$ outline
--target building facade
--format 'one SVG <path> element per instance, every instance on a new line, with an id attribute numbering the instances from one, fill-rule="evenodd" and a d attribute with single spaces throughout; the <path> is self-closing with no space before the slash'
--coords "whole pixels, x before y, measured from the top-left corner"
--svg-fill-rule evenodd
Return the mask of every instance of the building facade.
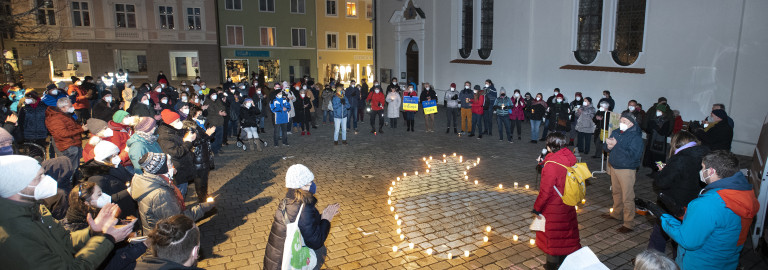
<path id="1" fill-rule="evenodd" d="M 13 9 L 22 11 L 37 7 L 37 12 L 28 23 L 47 28 L 61 36 L 55 36 L 55 49 L 48 55 L 36 55 L 47 37 L 39 36 L 17 37 L 15 47 L 18 52 L 19 69 L 24 74 L 25 82 L 32 87 L 42 87 L 52 81 L 70 81 L 71 76 L 81 77 L 92 75 L 95 79 L 107 72 L 115 73 L 122 68 L 133 82 L 154 81 L 161 70 L 171 82 L 194 79 L 198 75 L 204 80 L 219 81 L 221 72 L 217 46 L 215 0 L 64 0 L 41 1 L 40 0 L 20 1 Z"/>
<path id="2" fill-rule="evenodd" d="M 255 76 L 263 77 L 264 82 L 269 84 L 281 81 L 296 81 L 304 76 L 317 77 L 317 65 L 315 7 L 315 0 L 218 0 L 220 44 L 223 76 L 232 78 L 234 82 L 250 79 Z"/>
<path id="3" fill-rule="evenodd" d="M 317 6 L 317 30 L 318 36 L 317 41 L 319 82 L 328 82 L 331 77 L 347 85 L 352 78 L 359 82 L 365 78 L 369 84 L 375 79 L 375 73 L 373 69 L 373 51 L 374 37 L 372 32 L 373 6 L 373 0 L 316 0 Z"/>
<path id="4" fill-rule="evenodd" d="M 405 1 L 375 1 L 376 60 L 376 69 L 380 77 L 395 76 L 401 79 L 432 83 L 437 89 L 447 89 L 452 81 L 460 85 L 466 80 L 481 86 L 485 79 L 492 79 L 498 89 L 503 86 L 508 90 L 520 89 L 524 93 L 543 93 L 546 99 L 557 86 L 571 100 L 577 90 L 598 101 L 604 89 L 611 90 L 617 109 L 624 110 L 629 99 L 635 99 L 647 109 L 660 97 L 665 96 L 673 109 L 679 110 L 684 120 L 701 120 L 709 115 L 713 103 L 724 103 L 730 116 L 736 120 L 732 150 L 737 154 L 751 155 L 768 109 L 763 103 L 768 99 L 766 68 L 763 63 L 768 62 L 768 18 L 761 13 L 768 9 L 768 1 L 747 0 L 736 3 L 711 0 L 700 1 L 574 0 L 561 1 L 405 0 Z"/>

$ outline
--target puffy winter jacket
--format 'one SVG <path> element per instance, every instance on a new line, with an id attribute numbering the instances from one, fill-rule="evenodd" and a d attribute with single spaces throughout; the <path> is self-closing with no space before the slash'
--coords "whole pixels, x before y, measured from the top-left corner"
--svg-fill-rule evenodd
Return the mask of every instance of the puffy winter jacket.
<path id="1" fill-rule="evenodd" d="M 401 106 L 402 99 L 400 95 L 397 91 L 393 92 L 389 92 L 386 97 L 387 105 L 387 118 L 399 118 L 399 113 Z"/>
<path id="2" fill-rule="evenodd" d="M 593 120 L 596 112 L 596 108 L 590 105 L 586 107 L 582 106 L 576 112 L 577 121 L 575 129 L 579 132 L 592 134 L 595 130 L 596 126 Z"/>
<path id="3" fill-rule="evenodd" d="M 474 97 L 473 91 L 469 89 L 463 89 L 459 94 L 459 100 L 462 109 L 468 109 L 472 108 L 472 104 L 471 101 Z M 466 100 L 471 100 L 469 101 Z"/>
<path id="4" fill-rule="evenodd" d="M 570 125 L 569 116 L 570 116 L 569 109 L 569 104 L 564 102 L 559 103 L 555 102 L 549 109 L 547 116 L 547 119 L 549 119 L 549 129 L 555 131 L 570 131 Z M 560 125 L 560 123 L 564 123 L 564 125 Z"/>
<path id="5" fill-rule="evenodd" d="M 512 105 L 511 112 L 508 117 L 512 120 L 521 120 L 519 121 L 525 120 L 525 111 L 526 103 L 524 99 L 522 98 L 513 99 L 515 98 L 512 99 Z"/>
<path id="6" fill-rule="evenodd" d="M 606 143 L 603 144 L 604 150 L 610 152 L 609 160 L 608 161 L 613 168 L 618 169 L 635 169 L 640 166 L 642 160 L 644 145 L 639 125 L 633 120 L 634 125 L 625 131 L 623 132 L 619 129 L 614 130 L 611 134 L 609 138 L 615 138 L 617 141 L 616 145 L 610 150 L 607 147 Z"/>
<path id="7" fill-rule="evenodd" d="M 47 128 L 54 140 L 55 144 L 59 151 L 63 151 L 73 146 L 77 147 L 81 147 L 81 135 L 83 132 L 82 126 L 75 122 L 74 118 L 70 114 L 62 112 L 58 107 L 49 107 L 46 109 L 45 120 L 45 124 Z"/>
<path id="8" fill-rule="evenodd" d="M 502 97 L 498 97 L 495 101 L 493 105 L 493 107 L 496 113 L 496 115 L 501 116 L 508 116 L 510 111 L 512 108 L 512 102 L 510 98 L 506 96 Z"/>
<path id="9" fill-rule="evenodd" d="M 312 103 L 309 97 L 305 96 L 303 99 L 299 94 L 293 104 L 295 109 L 295 117 L 294 121 L 299 123 L 309 121 L 311 120 L 311 113 Z"/>
<path id="10" fill-rule="evenodd" d="M 68 93 L 70 96 L 75 95 L 75 99 L 72 105 L 75 109 L 91 109 L 90 105 L 91 93 L 87 90 L 79 86 L 73 84 L 69 86 Z"/>
<path id="11" fill-rule="evenodd" d="M 484 89 L 483 90 L 484 100 L 484 104 L 483 106 L 484 110 L 488 112 L 488 113 L 492 113 L 493 109 L 493 104 L 495 104 L 495 101 L 498 95 L 497 91 L 494 86 L 494 85 L 491 84 L 490 86 Z"/>
<path id="12" fill-rule="evenodd" d="M 140 132 L 136 132 L 128 139 L 127 144 L 129 148 L 129 157 L 134 168 L 134 172 L 137 174 L 141 174 L 143 172 L 139 161 L 143 155 L 149 152 L 157 153 L 161 153 L 163 152 L 160 146 L 157 141 L 157 136 L 151 136 L 153 140 L 148 140 L 140 135 Z M 149 135 L 144 137 L 150 137 Z"/>
<path id="13" fill-rule="evenodd" d="M 243 97 L 241 95 L 238 91 L 233 91 L 235 92 L 231 92 L 227 93 L 226 98 L 226 102 L 229 107 L 229 111 L 227 113 L 230 118 L 231 121 L 239 121 L 239 118 L 240 108 L 243 101 Z"/>
<path id="14" fill-rule="evenodd" d="M 709 152 L 709 149 L 703 146 L 694 146 L 682 150 L 670 157 L 664 168 L 657 174 L 653 184 L 656 193 L 663 193 L 671 198 L 675 200 L 676 204 L 681 207 L 685 207 L 694 199 L 698 196 L 702 186 L 702 182 L 700 180 L 699 173 L 703 156 Z"/>
<path id="15" fill-rule="evenodd" d="M 206 212 L 212 208 L 212 205 L 207 203 L 199 204 L 192 207 L 188 207 L 182 212 L 182 207 L 176 197 L 174 189 L 169 183 L 158 175 L 146 174 L 135 174 L 132 180 L 131 191 L 131 195 L 138 204 L 140 217 L 142 224 L 143 231 L 147 234 L 154 228 L 156 223 L 161 220 L 175 215 L 182 214 L 194 220 L 200 219 Z"/>
<path id="16" fill-rule="evenodd" d="M 322 219 L 320 214 L 316 207 L 317 199 L 306 191 L 306 200 L 297 202 L 294 198 L 294 190 L 289 189 L 285 199 L 280 201 L 278 208 L 275 213 L 267 244 L 265 251 L 264 262 L 264 269 L 274 270 L 275 269 L 281 269 L 283 251 L 286 234 L 286 223 L 283 216 L 283 208 L 290 222 L 295 222 L 302 204 L 304 204 L 298 226 L 306 246 L 315 250 L 322 248 L 329 234 L 331 224 L 327 219 Z"/>
<path id="17" fill-rule="evenodd" d="M 327 111 L 329 107 L 329 105 L 332 106 L 332 99 L 334 95 L 333 91 L 329 89 L 325 89 L 322 93 L 321 98 L 321 103 L 320 103 L 322 111 Z"/>
<path id="18" fill-rule="evenodd" d="M 184 128 L 186 129 L 195 128 L 197 134 L 196 138 L 192 143 L 193 163 L 196 170 L 198 174 L 203 173 L 210 168 L 210 164 L 212 157 L 211 141 L 211 137 L 206 134 L 206 130 L 202 127 L 200 127 L 196 121 L 188 120 L 184 122 Z M 205 128 L 210 128 L 210 124 L 208 124 Z"/>
<path id="19" fill-rule="evenodd" d="M 183 141 L 183 138 L 188 129 L 177 129 L 162 122 L 158 128 L 158 142 L 163 152 L 171 156 L 172 162 L 176 170 L 173 180 L 175 185 L 183 184 L 193 180 L 194 176 L 193 155 L 191 151 L 192 147 L 192 142 Z"/>
<path id="20" fill-rule="evenodd" d="M 458 92 L 448 90 L 444 95 L 444 105 L 448 108 L 458 108 L 460 107 L 459 100 L 459 96 Z"/>
<path id="21" fill-rule="evenodd" d="M 546 109 L 548 108 L 547 102 L 533 100 L 532 105 L 525 109 L 530 116 L 530 120 L 533 120 L 538 121 L 543 120 L 546 113 Z"/>
<path id="22" fill-rule="evenodd" d="M 62 90 L 58 90 L 57 89 L 58 93 L 56 96 L 50 95 L 47 93 L 44 95 L 41 101 L 48 106 L 54 106 L 54 108 L 57 104 L 58 99 L 65 97 L 67 97 L 66 93 Z"/>
<path id="23" fill-rule="evenodd" d="M 284 124 L 289 122 L 289 111 L 292 107 L 290 103 L 287 99 L 283 98 L 275 98 L 270 104 L 270 108 L 274 115 L 274 119 L 276 124 Z"/>
<path id="24" fill-rule="evenodd" d="M 348 117 L 351 106 L 347 100 L 345 99 L 347 98 L 341 98 L 336 95 L 335 94 L 332 100 L 333 108 L 333 117 L 336 118 L 342 119 Z"/>
<path id="25" fill-rule="evenodd" d="M 754 218 L 760 207 L 751 185 L 740 171 L 733 175 L 709 184 L 704 189 L 699 197 L 690 202 L 682 222 L 669 214 L 662 215 L 661 220 L 662 227 L 667 234 L 678 243 L 678 249 L 676 261 L 681 270 L 722 269 L 736 269 L 738 265 L 741 251 L 750 231 L 749 229 Z"/>
<path id="26" fill-rule="evenodd" d="M 476 99 L 470 99 L 470 101 L 472 108 L 472 113 L 475 114 L 482 115 L 484 112 L 484 107 L 485 98 L 483 95 L 483 93 L 479 93 L 478 98 Z"/>
<path id="27" fill-rule="evenodd" d="M 241 123 L 241 127 L 256 127 L 258 123 L 259 117 L 261 115 L 261 111 L 257 107 L 255 104 L 248 108 L 241 105 L 239 113 L 239 118 Z"/>
<path id="28" fill-rule="evenodd" d="M 109 105 L 104 99 L 100 99 L 93 107 L 92 112 L 92 117 L 98 119 L 105 121 L 109 121 L 112 120 L 113 114 L 119 109 L 117 103 L 113 102 Z"/>
<path id="29" fill-rule="evenodd" d="M 372 111 L 380 111 L 384 109 L 385 101 L 385 95 L 381 91 L 378 93 L 374 92 L 369 93 L 368 98 L 367 96 L 367 101 L 370 102 Z"/>
<path id="30" fill-rule="evenodd" d="M 534 204 L 534 213 L 541 214 L 546 218 L 545 232 L 536 231 L 536 245 L 546 254 L 559 256 L 562 255 L 567 255 L 581 248 L 580 241 L 577 217 L 574 207 L 564 204 L 559 195 L 553 187 L 557 187 L 561 194 L 564 192 L 567 170 L 563 167 L 557 164 L 545 162 L 550 161 L 559 163 L 565 166 L 571 166 L 575 165 L 577 161 L 573 153 L 567 148 L 563 148 L 557 152 L 547 155 L 544 161 L 541 176 L 540 190 L 538 195 Z"/>
<path id="31" fill-rule="evenodd" d="M 45 118 L 47 106 L 39 101 L 35 103 L 23 106 L 19 111 L 18 123 L 20 123 L 19 127 L 21 128 L 23 136 L 25 140 L 35 140 L 48 138 L 48 131 L 45 122 Z"/>
<path id="32" fill-rule="evenodd" d="M 345 97 L 350 106 L 350 108 L 357 108 L 360 98 L 360 92 L 358 88 L 350 86 L 351 87 L 346 88 L 345 91 Z"/>

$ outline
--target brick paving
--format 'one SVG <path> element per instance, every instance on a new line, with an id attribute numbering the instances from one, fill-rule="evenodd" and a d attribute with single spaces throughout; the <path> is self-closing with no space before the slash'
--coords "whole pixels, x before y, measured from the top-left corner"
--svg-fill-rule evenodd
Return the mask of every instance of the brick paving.
<path id="1" fill-rule="evenodd" d="M 318 209 L 337 202 L 341 204 L 341 212 L 333 219 L 331 233 L 326 242 L 328 257 L 323 268 L 332 269 L 541 269 L 546 255 L 528 241 L 536 235 L 527 229 L 532 216 L 530 212 L 537 193 L 535 160 L 544 144 L 529 144 L 529 128 L 525 122 L 522 138 L 511 143 L 499 141 L 496 126 L 493 135 L 479 139 L 445 134 L 445 115 L 437 115 L 436 133 L 424 133 L 423 117 L 416 117 L 417 132 L 408 132 L 401 126 L 396 129 L 384 128 L 384 134 L 371 135 L 369 122 L 359 123 L 359 134 L 348 133 L 349 145 L 334 146 L 332 142 L 332 124 L 312 129 L 312 136 L 289 135 L 289 147 L 272 147 L 272 126 L 261 137 L 270 144 L 263 152 L 237 149 L 233 139 L 216 160 L 217 169 L 210 174 L 210 193 L 216 198 L 218 213 L 200 222 L 203 258 L 198 266 L 208 269 L 261 269 L 270 228 L 279 200 L 285 196 L 284 173 L 291 164 L 301 163 L 306 165 L 316 174 Z M 636 220 L 635 232 L 621 235 L 614 230 L 621 226 L 619 221 L 602 219 L 599 215 L 606 212 L 612 203 L 607 175 L 598 173 L 587 188 L 586 204 L 579 206 L 578 217 L 582 245 L 589 246 L 610 269 L 632 269 L 629 260 L 645 249 L 652 225 L 652 219 L 640 216 Z M 638 174 L 635 190 L 638 197 L 652 198 L 651 179 L 645 176 L 647 169 L 642 169 Z M 593 171 L 600 168 L 600 160 L 587 156 L 583 158 Z M 464 157 L 463 164 L 450 155 L 454 152 Z M 429 169 L 422 158 L 432 155 Z M 448 154 L 447 163 L 442 163 L 442 154 Z M 194 200 L 194 192 L 190 191 L 188 200 Z M 395 214 L 403 221 L 398 227 Z M 387 195 L 395 180 L 391 196 Z M 404 240 L 396 231 L 400 227 Z M 427 255 L 426 250 L 432 248 L 432 255 Z M 482 162 L 474 166 L 478 156 Z M 483 231 L 491 225 L 491 232 Z M 470 166 L 465 179 L 466 166 Z"/>

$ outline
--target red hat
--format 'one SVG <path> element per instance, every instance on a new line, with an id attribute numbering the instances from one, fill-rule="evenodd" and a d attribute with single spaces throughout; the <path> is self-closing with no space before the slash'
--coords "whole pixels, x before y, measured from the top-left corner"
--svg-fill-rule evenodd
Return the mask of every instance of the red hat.
<path id="1" fill-rule="evenodd" d="M 161 113 L 162 120 L 167 124 L 170 124 L 176 120 L 181 118 L 180 117 L 179 114 L 168 109 L 164 109 Z"/>
<path id="2" fill-rule="evenodd" d="M 456 86 L 456 84 L 455 83 L 451 83 L 450 86 L 451 88 L 455 88 Z"/>
<path id="3" fill-rule="evenodd" d="M 168 82 L 166 79 L 162 78 L 159 80 L 159 83 L 163 84 L 167 84 Z"/>
<path id="4" fill-rule="evenodd" d="M 563 98 L 565 97 L 561 94 L 563 93 L 557 93 L 559 94 L 555 97 L 558 98 Z"/>

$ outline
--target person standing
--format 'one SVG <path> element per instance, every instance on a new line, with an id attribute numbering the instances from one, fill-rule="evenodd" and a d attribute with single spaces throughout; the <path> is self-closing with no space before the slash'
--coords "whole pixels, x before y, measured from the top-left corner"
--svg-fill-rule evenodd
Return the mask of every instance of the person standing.
<path id="1" fill-rule="evenodd" d="M 597 111 L 592 121 L 596 124 L 596 128 L 594 134 L 594 141 L 597 145 L 602 144 L 605 140 L 607 136 L 607 124 L 610 119 L 611 112 L 608 109 L 610 104 L 606 101 L 601 101 L 598 106 Z M 596 147 L 595 154 L 591 157 L 596 158 L 601 158 L 605 153 L 602 147 Z"/>
<path id="2" fill-rule="evenodd" d="M 222 147 L 224 136 L 224 125 L 225 121 L 224 116 L 227 116 L 225 104 L 220 100 L 220 97 L 217 92 L 211 91 L 208 96 L 207 100 L 205 101 L 205 105 L 208 106 L 207 110 L 207 119 L 209 123 L 215 127 L 215 133 L 213 134 L 214 140 L 212 144 L 212 148 L 214 155 L 218 154 Z"/>
<path id="3" fill-rule="evenodd" d="M 615 102 L 613 99 L 609 90 L 604 90 L 603 93 L 603 97 L 599 100 L 598 104 L 603 104 L 601 103 L 606 102 L 608 105 L 607 110 L 609 111 L 613 111 L 615 106 Z"/>
<path id="4" fill-rule="evenodd" d="M 229 117 L 228 122 L 227 131 L 230 136 L 238 136 L 239 126 L 240 121 L 239 116 L 240 110 L 243 100 L 241 93 L 237 90 L 237 86 L 234 84 L 230 84 L 228 91 L 230 92 L 225 95 L 226 99 L 225 102 L 228 107 L 227 116 Z"/>
<path id="5" fill-rule="evenodd" d="M 360 93 L 359 89 L 355 85 L 355 80 L 351 80 L 349 87 L 345 91 L 345 98 L 350 106 L 351 115 L 347 120 L 347 128 L 353 128 L 356 135 L 358 132 L 357 126 L 358 118 L 358 112 L 359 108 L 358 108 L 360 97 Z"/>
<path id="6" fill-rule="evenodd" d="M 367 83 L 366 84 L 366 79 L 361 79 L 361 83 L 356 85 L 360 92 L 360 101 L 364 101 L 367 100 L 369 93 L 369 87 Z M 358 118 L 360 122 L 364 122 L 365 114 L 364 107 L 363 107 L 358 110 Z"/>
<path id="7" fill-rule="evenodd" d="M 163 122 L 158 128 L 158 141 L 163 153 L 168 154 L 174 167 L 178 169 L 173 178 L 173 182 L 179 189 L 184 197 L 187 194 L 188 183 L 194 180 L 194 172 L 192 147 L 197 135 L 195 131 L 183 128 L 183 123 L 178 114 L 167 109 L 161 112 Z"/>
<path id="8" fill-rule="evenodd" d="M 468 102 L 471 104 L 472 112 L 472 131 L 468 137 L 474 137 L 476 131 L 478 134 L 478 139 L 482 139 L 483 131 L 482 127 L 483 121 L 484 105 L 485 101 L 484 94 L 480 89 L 480 85 L 475 85 L 473 92 L 474 92 L 474 97 Z"/>
<path id="9" fill-rule="evenodd" d="M 420 101 L 433 101 L 431 100 L 437 101 L 437 98 L 436 93 L 432 88 L 431 90 L 431 85 L 428 83 L 424 83 L 424 88 L 420 96 Z M 435 114 L 425 114 L 425 126 L 426 132 L 434 132 L 434 122 Z"/>
<path id="10" fill-rule="evenodd" d="M 339 213 L 340 207 L 338 203 L 328 205 L 321 214 L 316 208 L 317 200 L 315 196 L 317 189 L 314 174 L 305 166 L 301 164 L 294 164 L 286 171 L 286 197 L 282 199 L 275 213 L 264 255 L 264 269 L 273 270 L 282 269 L 283 254 L 287 231 L 286 224 L 294 222 L 298 223 L 298 230 L 303 239 L 303 245 L 313 250 L 316 255 L 317 262 L 313 269 L 320 269 L 324 263 L 327 251 L 324 244 L 330 233 L 331 223 L 334 216 Z"/>
<path id="11" fill-rule="evenodd" d="M 401 107 L 402 101 L 398 88 L 394 87 L 388 87 L 388 92 L 386 97 L 387 105 L 387 117 L 390 122 L 390 128 L 397 128 L 397 121 L 399 117 L 399 112 Z"/>
<path id="12" fill-rule="evenodd" d="M 296 114 L 295 121 L 300 125 L 301 129 L 301 135 L 311 135 L 310 125 L 311 119 L 311 113 L 312 103 L 310 99 L 307 95 L 308 90 L 302 89 L 300 92 L 299 96 L 296 100 L 293 105 L 296 109 L 295 110 Z"/>
<path id="13" fill-rule="evenodd" d="M 652 107 L 649 112 L 653 114 L 646 114 L 645 119 L 644 129 L 646 133 L 648 141 L 648 145 L 646 146 L 643 164 L 645 166 L 651 168 L 652 172 L 647 176 L 652 177 L 658 172 L 658 168 L 655 164 L 655 162 L 667 162 L 666 158 L 669 153 L 669 148 L 667 142 L 667 138 L 672 134 L 673 122 L 672 111 L 666 103 L 660 103 Z"/>
<path id="14" fill-rule="evenodd" d="M 288 125 L 290 121 L 288 112 L 290 111 L 292 107 L 290 101 L 283 96 L 283 91 L 276 90 L 277 93 L 274 100 L 270 104 L 270 109 L 274 114 L 275 126 L 273 136 L 274 142 L 274 146 L 278 147 L 279 145 L 278 137 L 279 139 L 282 135 L 282 142 L 284 146 L 289 146 L 287 138 L 289 127 Z"/>
<path id="15" fill-rule="evenodd" d="M 527 111 L 530 116 L 531 134 L 531 143 L 537 143 L 536 139 L 539 135 L 539 130 L 542 124 L 548 105 L 543 99 L 543 95 L 541 93 L 537 93 L 535 98 L 532 102 L 531 106 L 528 106 Z"/>
<path id="16" fill-rule="evenodd" d="M 46 141 L 49 132 L 45 124 L 45 119 L 47 107 L 37 96 L 36 92 L 30 91 L 25 94 L 24 101 L 25 105 L 19 109 L 18 116 L 18 133 L 21 134 L 25 142 L 31 142 L 41 146 L 46 149 L 48 144 Z"/>
<path id="17" fill-rule="evenodd" d="M 375 126 L 377 117 L 379 121 L 378 130 L 379 133 L 383 133 L 382 128 L 384 124 L 384 115 L 385 97 L 383 92 L 382 94 L 380 87 L 374 85 L 372 93 L 368 93 L 366 101 L 370 104 L 371 109 L 370 114 L 370 124 L 372 129 L 371 134 L 376 132 Z"/>
<path id="18" fill-rule="evenodd" d="M 558 269 L 566 256 L 581 248 L 577 216 L 575 207 L 564 204 L 559 194 L 565 193 L 565 184 L 568 171 L 565 167 L 570 167 L 576 164 L 577 160 L 573 153 L 566 147 L 567 141 L 565 134 L 556 132 L 547 135 L 546 147 L 549 154 L 543 160 L 539 160 L 542 165 L 540 190 L 534 204 L 533 211 L 535 218 L 545 218 L 545 231 L 536 231 L 536 244 L 538 248 L 547 254 L 545 269 Z"/>
<path id="19" fill-rule="evenodd" d="M 591 137 L 594 132 L 596 125 L 593 119 L 596 113 L 596 110 L 594 106 L 592 106 L 592 101 L 591 97 L 586 97 L 576 112 L 576 122 L 575 129 L 578 133 L 577 134 L 577 148 L 580 153 L 589 153 L 590 151 Z"/>
<path id="20" fill-rule="evenodd" d="M 604 214 L 602 216 L 609 219 L 623 220 L 623 226 L 616 230 L 620 233 L 627 233 L 632 232 L 634 227 L 635 205 L 634 198 L 635 200 L 634 186 L 636 178 L 637 169 L 640 165 L 642 157 L 643 144 L 644 144 L 639 126 L 633 114 L 629 113 L 622 113 L 620 120 L 619 129 L 613 131 L 610 136 L 603 145 L 604 150 L 609 152 L 608 169 L 611 178 L 611 182 L 613 202 L 613 212 Z"/>
<path id="21" fill-rule="evenodd" d="M 550 116 L 550 109 L 555 105 L 557 98 L 558 94 L 559 95 L 563 96 L 560 94 L 560 90 L 559 88 L 555 88 L 553 92 L 553 95 L 548 98 L 546 102 L 547 104 L 547 112 L 544 118 L 544 127 L 540 138 L 539 141 L 544 141 L 549 131 L 551 125 Z M 561 100 L 564 100 L 564 97 L 561 97 Z"/>
<path id="22" fill-rule="evenodd" d="M 73 168 L 78 169 L 82 156 L 82 147 L 81 134 L 89 128 L 85 125 L 81 125 L 77 123 L 73 117 L 75 110 L 69 98 L 62 98 L 57 101 L 57 107 L 47 107 L 45 114 L 45 125 L 52 137 L 59 156 L 63 155 L 69 158 Z"/>
<path id="23" fill-rule="evenodd" d="M 451 126 L 453 126 L 454 134 L 458 134 L 457 125 L 458 127 L 457 119 L 459 112 L 460 107 L 459 100 L 459 95 L 456 90 L 456 84 L 451 82 L 450 89 L 444 95 L 444 106 L 446 109 L 447 122 L 447 126 L 446 133 L 450 133 Z"/>
<path id="24" fill-rule="evenodd" d="M 512 103 L 512 107 L 510 112 L 509 119 L 511 120 L 510 127 L 510 138 L 512 137 L 516 127 L 517 130 L 518 140 L 521 141 L 522 123 L 525 119 L 525 110 L 527 105 L 526 100 L 522 97 L 519 89 L 515 89 L 515 90 L 511 99 Z"/>
<path id="25" fill-rule="evenodd" d="M 205 202 L 208 196 L 208 185 L 209 173 L 213 168 L 213 161 L 211 145 L 211 136 L 215 131 L 215 127 L 208 124 L 206 126 L 206 120 L 203 114 L 203 110 L 198 106 L 192 106 L 189 117 L 184 122 L 184 129 L 195 129 L 196 137 L 192 144 L 192 149 L 194 169 L 194 179 L 195 189 L 197 196 L 198 203 Z"/>
<path id="26" fill-rule="evenodd" d="M 322 91 L 320 104 L 322 111 L 323 118 L 322 125 L 333 122 L 332 100 L 334 95 L 334 91 L 330 85 L 326 85 Z"/>
<path id="27" fill-rule="evenodd" d="M 87 90 L 82 87 L 82 82 L 77 76 L 72 76 L 72 83 L 69 87 L 68 94 L 74 103 L 72 105 L 76 111 L 74 113 L 77 117 L 77 121 L 84 123 L 90 118 L 90 100 L 92 96 L 90 94 Z"/>
<path id="28" fill-rule="evenodd" d="M 474 98 L 473 90 L 469 89 L 472 87 L 471 82 L 467 81 L 464 83 L 464 87 L 459 94 L 460 111 L 461 127 L 463 136 L 472 132 L 472 105 L 469 101 Z"/>
<path id="29" fill-rule="evenodd" d="M 336 93 L 332 100 L 334 123 L 334 133 L 333 137 L 334 141 L 334 145 L 338 145 L 338 138 L 340 132 L 341 134 L 342 138 L 342 142 L 345 146 L 347 143 L 346 137 L 347 125 L 347 119 L 351 113 L 350 110 L 351 105 L 349 103 L 346 99 L 346 96 L 343 89 L 343 86 L 337 84 L 336 89 Z"/>
<path id="30" fill-rule="evenodd" d="M 490 79 L 486 79 L 483 90 L 484 94 L 484 101 L 483 108 L 484 112 L 482 116 L 484 129 L 481 134 L 486 134 L 492 137 L 493 113 L 494 111 L 493 106 L 498 95 L 497 91 L 493 83 Z"/>
<path id="31" fill-rule="evenodd" d="M 415 120 L 414 121 L 416 112 L 412 111 L 405 111 L 403 112 L 404 116 L 404 119 L 408 128 L 407 131 L 409 131 L 414 132 L 415 130 L 415 124 L 414 126 Z M 406 97 L 418 97 L 418 95 L 414 89 L 416 84 L 412 83 L 407 86 L 407 90 L 403 93 L 404 100 L 405 98 Z"/>
<path id="32" fill-rule="evenodd" d="M 547 119 L 546 123 L 549 123 L 549 129 L 545 128 L 545 132 L 550 129 L 553 132 L 561 132 L 565 134 L 569 132 L 571 127 L 569 118 L 571 113 L 570 106 L 565 100 L 563 94 L 558 94 L 555 99 L 547 109 Z"/>
<path id="33" fill-rule="evenodd" d="M 760 208 L 751 184 L 739 169 L 739 164 L 736 155 L 724 150 L 717 150 L 703 157 L 699 174 L 700 180 L 706 184 L 699 196 L 688 204 L 683 220 L 681 221 L 669 214 L 660 215 L 662 227 L 667 234 L 679 244 L 676 261 L 682 270 L 693 269 L 737 269 L 741 252 L 750 232 L 750 227 L 756 214 Z"/>
<path id="34" fill-rule="evenodd" d="M 499 136 L 499 140 L 502 141 L 504 140 L 504 130 L 507 134 L 507 139 L 509 143 L 512 143 L 512 136 L 510 128 L 510 123 L 509 114 L 512 107 L 512 100 L 506 95 L 506 91 L 504 87 L 501 87 L 500 92 L 499 90 L 500 95 L 495 101 L 493 107 L 497 116 L 497 120 Z"/>

